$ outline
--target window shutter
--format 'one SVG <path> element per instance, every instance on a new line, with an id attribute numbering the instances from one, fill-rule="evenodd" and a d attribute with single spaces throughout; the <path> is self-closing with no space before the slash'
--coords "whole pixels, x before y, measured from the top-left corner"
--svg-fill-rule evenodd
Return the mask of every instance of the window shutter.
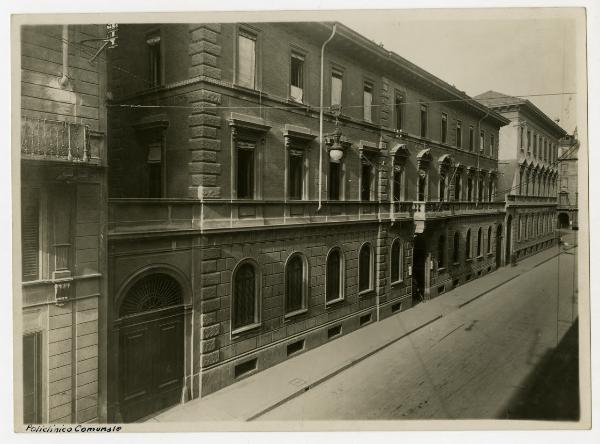
<path id="1" fill-rule="evenodd" d="M 35 189 L 28 192 L 23 192 L 22 207 L 22 273 L 23 281 L 29 281 L 38 279 L 39 275 L 39 190 Z"/>

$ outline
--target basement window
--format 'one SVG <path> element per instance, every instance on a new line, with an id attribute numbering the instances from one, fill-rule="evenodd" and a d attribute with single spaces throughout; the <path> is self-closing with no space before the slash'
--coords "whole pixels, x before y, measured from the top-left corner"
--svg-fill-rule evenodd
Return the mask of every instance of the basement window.
<path id="1" fill-rule="evenodd" d="M 253 359 L 247 361 L 239 364 L 235 366 L 234 371 L 234 377 L 237 378 L 256 370 L 257 366 L 257 358 L 253 358 Z"/>
<path id="2" fill-rule="evenodd" d="M 327 334 L 328 339 L 331 339 L 340 335 L 342 331 L 342 327 L 341 325 L 337 325 L 328 329 Z"/>
<path id="3" fill-rule="evenodd" d="M 394 313 L 398 312 L 399 311 L 401 307 L 401 303 L 396 303 L 391 306 L 391 312 Z"/>
<path id="4" fill-rule="evenodd" d="M 364 315 L 359 318 L 359 325 L 362 326 L 367 324 L 371 322 L 372 320 L 372 314 L 370 313 L 365 315 Z"/>
<path id="5" fill-rule="evenodd" d="M 297 341 L 288 345 L 287 346 L 287 355 L 288 357 L 303 350 L 305 345 L 305 340 L 303 339 L 304 340 Z"/>

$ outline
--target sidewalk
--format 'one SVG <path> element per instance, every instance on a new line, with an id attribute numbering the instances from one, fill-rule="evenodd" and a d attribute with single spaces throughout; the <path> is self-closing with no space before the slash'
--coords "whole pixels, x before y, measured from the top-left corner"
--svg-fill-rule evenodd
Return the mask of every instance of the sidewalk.
<path id="1" fill-rule="evenodd" d="M 507 266 L 474 281 L 467 283 L 432 300 L 390 317 L 380 322 L 376 322 L 254 375 L 203 398 L 178 405 L 148 420 L 154 422 L 249 421 L 295 397 L 417 330 L 464 306 L 507 282 L 555 257 L 559 254 L 559 248 L 555 246 L 521 262 L 516 266 Z"/>

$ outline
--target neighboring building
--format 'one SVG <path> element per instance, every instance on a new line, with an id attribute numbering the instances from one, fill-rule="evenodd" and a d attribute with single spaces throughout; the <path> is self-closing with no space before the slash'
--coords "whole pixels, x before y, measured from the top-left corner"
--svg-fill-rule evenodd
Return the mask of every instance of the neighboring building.
<path id="1" fill-rule="evenodd" d="M 559 149 L 559 160 L 558 164 L 559 172 L 558 213 L 558 228 L 565 228 L 578 229 L 578 158 L 579 142 L 577 134 L 577 128 L 572 135 L 567 135 L 561 139 Z"/>
<path id="2" fill-rule="evenodd" d="M 104 26 L 86 25 L 82 26 L 23 26 L 21 34 L 21 207 L 22 265 L 23 405 L 23 423 L 78 423 L 102 420 L 104 400 L 100 382 L 99 351 L 103 347 L 99 338 L 99 316 L 106 292 L 105 273 L 106 212 L 105 155 L 106 113 L 104 104 L 106 79 L 105 64 L 100 58 L 93 66 L 88 61 L 95 50 L 82 47 L 81 40 L 105 37 Z"/>
<path id="3" fill-rule="evenodd" d="M 132 421 L 180 401 L 209 394 L 244 377 L 380 319 L 411 307 L 413 300 L 428 299 L 503 265 L 504 202 L 495 202 L 499 129 L 509 121 L 427 72 L 339 24 L 324 51 L 324 132 L 326 143 L 320 151 L 319 122 L 321 48 L 332 34 L 333 24 L 321 23 L 121 25 L 119 48 L 110 53 L 109 90 L 114 99 L 109 105 L 109 197 L 108 407 L 110 421 Z"/>
<path id="4" fill-rule="evenodd" d="M 489 91 L 474 98 L 509 119 L 511 123 L 500 130 L 500 145 L 499 162 L 500 178 L 497 200 L 506 200 L 506 226 L 510 228 L 506 243 L 512 261 L 514 262 L 555 244 L 558 171 L 558 152 L 560 140 L 566 133 L 559 125 L 528 100 L 510 96 L 494 91 Z"/>

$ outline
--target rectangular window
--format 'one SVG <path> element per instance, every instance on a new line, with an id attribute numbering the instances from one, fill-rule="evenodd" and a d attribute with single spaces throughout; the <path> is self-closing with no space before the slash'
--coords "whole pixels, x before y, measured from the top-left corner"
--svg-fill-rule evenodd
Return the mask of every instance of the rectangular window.
<path id="1" fill-rule="evenodd" d="M 241 86 L 252 89 L 256 89 L 256 36 L 241 31 L 238 35 L 237 60 L 236 79 L 236 83 Z"/>
<path id="2" fill-rule="evenodd" d="M 26 424 L 42 423 L 42 334 L 38 332 L 23 336 L 23 422 Z"/>
<path id="3" fill-rule="evenodd" d="M 447 130 L 448 128 L 447 115 L 446 113 L 442 113 L 441 118 L 441 142 L 443 143 L 447 143 Z"/>
<path id="4" fill-rule="evenodd" d="M 428 121 L 427 117 L 428 112 L 427 107 L 426 105 L 421 105 L 420 110 L 420 136 L 423 137 L 427 137 L 427 127 Z"/>
<path id="5" fill-rule="evenodd" d="M 403 109 L 405 100 L 404 96 L 400 93 L 396 93 L 395 96 L 394 107 L 395 119 L 396 129 L 403 129 Z"/>
<path id="6" fill-rule="evenodd" d="M 372 179 L 371 168 L 370 162 L 363 160 L 361 168 L 361 200 L 366 201 L 371 200 L 371 183 Z"/>
<path id="7" fill-rule="evenodd" d="M 462 148 L 462 123 L 461 121 L 457 121 L 456 126 L 456 145 L 458 148 Z"/>
<path id="8" fill-rule="evenodd" d="M 339 163 L 330 162 L 329 166 L 328 187 L 328 200 L 340 200 L 340 177 L 341 169 Z"/>
<path id="9" fill-rule="evenodd" d="M 298 54 L 293 53 L 291 57 L 290 72 L 290 98 L 297 102 L 303 102 L 304 76 L 303 77 L 304 65 L 304 57 Z"/>
<path id="10" fill-rule="evenodd" d="M 288 170 L 288 198 L 294 200 L 302 200 L 303 176 L 303 165 L 304 161 L 303 157 L 300 153 L 290 152 Z"/>
<path id="11" fill-rule="evenodd" d="M 533 143 L 533 156 L 534 158 L 537 157 L 538 138 L 538 135 L 536 134 L 534 134 Z"/>
<path id="12" fill-rule="evenodd" d="M 363 116 L 364 120 L 368 122 L 372 122 L 372 116 L 373 94 L 373 86 L 370 82 L 365 82 L 363 90 Z"/>
<path id="13" fill-rule="evenodd" d="M 148 174 L 148 198 L 158 198 L 162 197 L 162 141 L 148 142 L 148 154 L 147 158 Z"/>
<path id="14" fill-rule="evenodd" d="M 331 106 L 341 106 L 342 96 L 343 76 L 341 72 L 337 71 L 332 71 L 331 88 Z"/>
<path id="15" fill-rule="evenodd" d="M 494 157 L 495 139 L 494 134 L 490 134 L 490 148 L 489 146 L 490 152 L 490 156 Z"/>
<path id="16" fill-rule="evenodd" d="M 529 130 L 527 130 L 527 150 L 528 154 L 530 153 L 531 149 L 531 131 Z"/>
<path id="17" fill-rule="evenodd" d="M 480 153 L 483 153 L 484 151 L 485 131 L 480 131 L 480 142 L 479 147 Z"/>
<path id="18" fill-rule="evenodd" d="M 521 125 L 519 128 L 519 142 L 520 150 L 523 151 L 524 149 L 524 129 Z"/>
<path id="19" fill-rule="evenodd" d="M 150 86 L 153 87 L 160 86 L 162 83 L 162 72 L 161 49 L 161 37 L 158 35 L 154 35 L 147 38 L 146 42 L 148 47 L 149 61 L 149 70 Z"/>
<path id="20" fill-rule="evenodd" d="M 544 150 L 543 159 L 546 161 L 548 161 L 548 146 L 547 139 L 544 139 Z"/>
<path id="21" fill-rule="evenodd" d="M 237 198 L 242 199 L 250 199 L 254 198 L 254 155 L 255 147 L 254 143 L 239 141 L 237 143 Z"/>
<path id="22" fill-rule="evenodd" d="M 22 216 L 21 228 L 22 240 L 21 244 L 22 250 L 22 277 L 23 281 L 31 281 L 39 279 L 40 234 L 40 200 L 39 189 L 23 189 L 21 206 Z"/>
<path id="23" fill-rule="evenodd" d="M 473 126 L 470 126 L 469 129 L 469 151 L 473 151 L 474 149 L 474 130 Z"/>

